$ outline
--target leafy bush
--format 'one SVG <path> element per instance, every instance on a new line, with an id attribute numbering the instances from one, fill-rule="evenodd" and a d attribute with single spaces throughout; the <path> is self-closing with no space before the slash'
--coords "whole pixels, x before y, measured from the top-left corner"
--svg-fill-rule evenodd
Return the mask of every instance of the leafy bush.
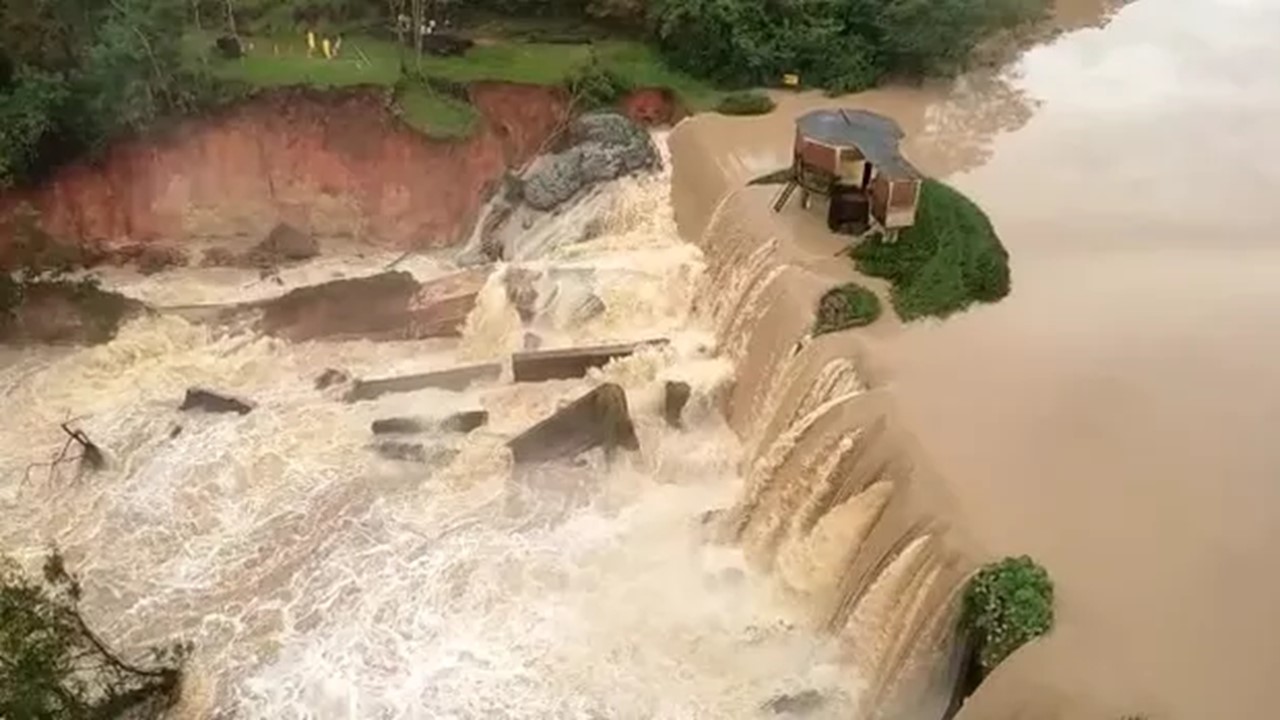
<path id="1" fill-rule="evenodd" d="M 771 112 L 776 106 L 775 102 L 765 93 L 758 91 L 743 91 L 726 94 L 715 107 L 717 112 L 728 115 L 759 115 Z"/>
<path id="2" fill-rule="evenodd" d="M 77 607 L 82 593 L 78 581 L 67 572 L 60 555 L 49 555 L 43 567 L 44 583 L 37 583 L 25 576 L 13 561 L 0 556 L 0 717 L 62 719 L 139 717 L 157 717 L 178 698 L 181 664 L 191 648 L 183 645 L 152 649 L 154 665 L 146 668 L 126 660 L 109 648 L 86 624 Z"/>
<path id="3" fill-rule="evenodd" d="M 601 64 L 593 57 L 589 62 L 576 69 L 567 80 L 567 87 L 572 97 L 574 97 L 580 110 L 591 110 L 612 107 L 624 98 L 634 87 L 626 79 Z"/>
<path id="4" fill-rule="evenodd" d="M 878 318 L 881 312 L 881 305 L 878 297 L 871 291 L 853 282 L 828 291 L 820 300 L 814 330 L 815 336 L 870 324 Z"/>
<path id="5" fill-rule="evenodd" d="M 1054 619 L 1054 588 L 1046 570 L 1028 556 L 1006 558 L 982 568 L 970 582 L 965 593 L 961 625 L 976 644 L 979 663 L 984 674 L 988 673 L 1017 648 L 1050 630 Z"/>
<path id="6" fill-rule="evenodd" d="M 904 321 L 926 316 L 944 317 L 966 308 L 975 301 L 992 302 L 1003 298 L 1010 290 L 1010 275 L 1007 252 L 1001 244 L 988 218 L 979 207 L 959 192 L 941 182 L 925 179 L 914 225 L 901 231 L 896 242 L 887 242 L 881 237 L 873 237 L 856 246 L 851 252 L 861 272 L 890 280 L 894 286 L 892 295 L 895 308 Z"/>

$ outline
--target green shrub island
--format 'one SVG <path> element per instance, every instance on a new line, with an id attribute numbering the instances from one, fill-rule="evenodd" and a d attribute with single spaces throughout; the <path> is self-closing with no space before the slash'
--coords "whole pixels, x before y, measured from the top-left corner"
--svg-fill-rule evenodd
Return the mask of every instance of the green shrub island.
<path id="1" fill-rule="evenodd" d="M 893 283 L 892 298 L 895 309 L 902 319 L 910 320 L 928 316 L 943 317 L 965 309 L 975 302 L 995 302 L 1010 292 L 1008 254 L 1000 242 L 989 219 L 979 207 L 959 192 L 939 181 L 926 179 L 923 184 L 914 225 L 899 232 L 896 242 L 886 242 L 883 237 L 874 236 L 853 248 L 851 253 L 860 271 L 870 276 L 888 279 Z"/>
<path id="2" fill-rule="evenodd" d="M 983 567 L 970 581 L 964 597 L 961 626 L 975 645 L 978 662 L 984 676 L 1013 652 L 1027 642 L 1050 631 L 1054 620 L 1054 588 L 1046 570 L 1028 556 L 1006 558 Z"/>
<path id="3" fill-rule="evenodd" d="M 776 106 L 775 102 L 765 93 L 758 91 L 741 91 L 726 94 L 715 107 L 716 112 L 727 115 L 760 115 L 770 113 Z"/>
<path id="4" fill-rule="evenodd" d="M 873 292 L 855 283 L 851 283 L 829 290 L 820 300 L 814 330 L 814 336 L 868 325 L 878 319 L 881 312 L 880 300 Z"/>

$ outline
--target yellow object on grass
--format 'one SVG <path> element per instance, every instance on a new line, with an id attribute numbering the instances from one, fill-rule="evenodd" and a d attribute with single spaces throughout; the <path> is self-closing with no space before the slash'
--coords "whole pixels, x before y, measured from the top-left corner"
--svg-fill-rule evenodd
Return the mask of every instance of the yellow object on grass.
<path id="1" fill-rule="evenodd" d="M 332 59 L 331 42 L 328 38 L 324 38 L 322 42 L 323 52 L 326 59 Z"/>
<path id="2" fill-rule="evenodd" d="M 308 53 L 309 55 L 314 53 L 316 49 L 316 40 L 315 35 L 313 31 L 307 31 Z"/>
<path id="3" fill-rule="evenodd" d="M 797 87 L 800 82 L 800 78 L 798 74 L 792 73 L 787 73 L 783 75 L 782 81 L 784 86 L 791 87 Z"/>

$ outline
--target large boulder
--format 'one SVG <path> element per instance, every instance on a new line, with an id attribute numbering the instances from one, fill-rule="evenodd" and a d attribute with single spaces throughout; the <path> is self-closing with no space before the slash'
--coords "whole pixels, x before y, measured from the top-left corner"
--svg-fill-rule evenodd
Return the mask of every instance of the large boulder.
<path id="1" fill-rule="evenodd" d="M 655 168 L 661 160 L 647 133 L 624 115 L 609 112 L 584 115 L 572 121 L 568 134 L 571 146 L 561 152 L 540 157 L 521 177 L 520 195 L 527 205 L 538 210 L 549 210 L 574 197 L 583 188 L 641 170 Z"/>
<path id="2" fill-rule="evenodd" d="M 279 223 L 271 231 L 265 239 L 249 251 L 246 257 L 247 264 L 262 267 L 268 267 L 287 262 L 295 262 L 310 259 L 320 254 L 319 244 L 314 237 L 287 223 Z"/>

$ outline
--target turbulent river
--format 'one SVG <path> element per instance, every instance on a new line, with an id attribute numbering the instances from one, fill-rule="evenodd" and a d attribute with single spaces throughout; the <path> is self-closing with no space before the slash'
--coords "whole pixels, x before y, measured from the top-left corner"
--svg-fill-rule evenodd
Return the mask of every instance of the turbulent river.
<path id="1" fill-rule="evenodd" d="M 608 310 L 585 325 L 543 335 L 566 342 L 671 337 L 669 349 L 648 351 L 580 380 L 518 385 L 501 382 L 459 393 L 430 390 L 348 405 L 315 389 L 313 379 L 329 366 L 369 377 L 456 365 L 457 358 L 497 357 L 523 342 L 519 320 L 501 292 L 485 292 L 461 341 L 287 344 L 254 336 L 223 336 L 168 316 L 138 320 L 106 346 L 74 351 L 34 350 L 8 357 L 2 375 L 0 545 L 28 562 L 56 544 L 85 581 L 87 615 L 110 639 L 128 649 L 182 636 L 197 646 L 181 708 L 182 717 L 319 718 L 638 718 L 745 717 L 781 693 L 820 690 L 833 717 L 857 703 L 858 676 L 838 670 L 839 652 L 730 547 L 706 543 L 699 516 L 732 503 L 738 488 L 739 446 L 711 401 L 732 375 L 728 361 L 711 358 L 709 323 L 690 310 L 703 268 L 700 251 L 678 240 L 667 199 L 668 175 L 614 183 L 600 238 L 553 252 L 539 262 L 594 273 Z M 516 504 L 504 441 L 603 378 L 626 387 L 643 450 L 607 468 L 599 457 L 560 471 L 566 483 L 585 476 L 594 490 L 589 504 L 565 514 L 548 515 L 537 502 Z M 432 438 L 458 454 L 435 469 L 380 459 L 370 449 L 370 420 L 396 414 L 442 415 L 469 408 L 488 408 L 492 422 L 462 439 Z M 236 299 L 272 287 L 232 271 L 188 270 L 145 279 L 117 277 L 117 285 L 154 302 L 177 304 Z M 79 480 L 26 466 L 53 457 L 63 442 L 58 423 L 73 419 L 110 454 L 111 470 Z M 208 385 L 253 399 L 258 408 L 244 416 L 192 416 L 175 410 L 186 386 Z M 694 386 L 685 431 L 668 431 L 660 416 L 661 385 L 671 377 Z M 372 256 L 295 271 L 292 283 L 373 270 L 391 259 Z M 409 263 L 426 277 L 448 268 L 447 260 Z"/>

